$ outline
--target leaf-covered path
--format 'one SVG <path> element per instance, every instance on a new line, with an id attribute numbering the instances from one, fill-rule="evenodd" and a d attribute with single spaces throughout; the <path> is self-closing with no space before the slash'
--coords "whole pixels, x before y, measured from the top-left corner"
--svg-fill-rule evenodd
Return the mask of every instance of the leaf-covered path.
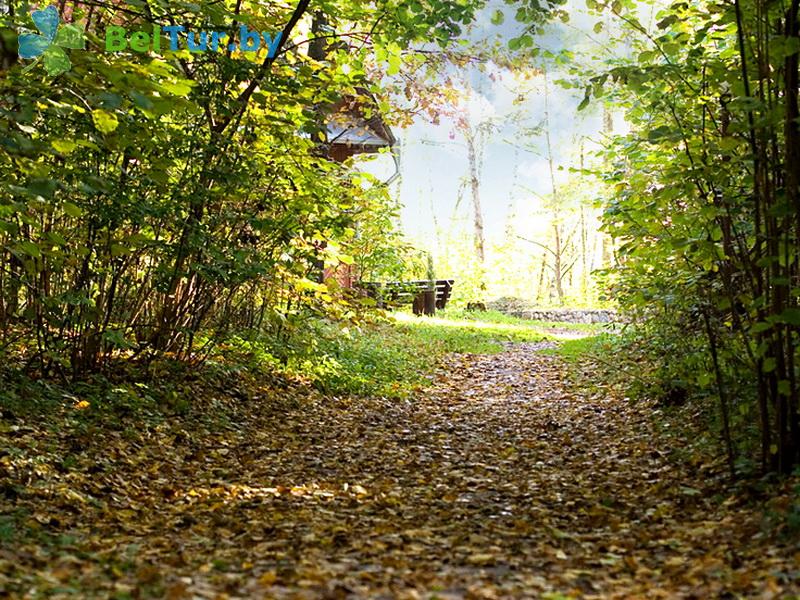
<path id="1" fill-rule="evenodd" d="M 57 440 L 62 447 L 72 443 L 77 464 L 69 471 L 41 467 L 17 502 L 44 531 L 68 537 L 56 547 L 28 542 L 1 552 L 0 571 L 12 596 L 111 596 L 187 598 L 614 598 L 712 598 L 733 591 L 731 596 L 783 597 L 793 589 L 798 564 L 785 549 L 760 538 L 760 513 L 720 493 L 714 467 L 676 467 L 644 412 L 618 399 L 584 396 L 566 388 L 560 360 L 541 353 L 543 344 L 516 344 L 496 356 L 451 356 L 425 396 L 406 402 L 354 399 L 292 400 L 300 391 L 287 388 L 283 404 L 267 411 L 258 396 L 249 398 L 226 426 L 186 422 L 155 427 L 133 442 L 124 434 Z M 11 437 L 24 455 L 29 432 L 19 428 Z"/>

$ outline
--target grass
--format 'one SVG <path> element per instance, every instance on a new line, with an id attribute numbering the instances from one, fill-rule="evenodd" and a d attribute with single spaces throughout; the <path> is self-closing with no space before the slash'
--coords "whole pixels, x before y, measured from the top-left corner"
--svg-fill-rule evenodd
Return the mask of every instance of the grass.
<path id="1" fill-rule="evenodd" d="M 560 356 L 568 362 L 573 363 L 577 362 L 587 355 L 591 355 L 597 358 L 604 356 L 609 352 L 608 343 L 610 342 L 612 334 L 604 332 L 580 338 L 566 339 L 561 342 L 557 347 L 543 350 L 543 354 Z"/>
<path id="2" fill-rule="evenodd" d="M 465 321 L 511 325 L 517 328 L 528 328 L 541 331 L 556 328 L 560 330 L 582 332 L 600 332 L 609 326 L 597 323 L 593 324 L 560 322 L 556 322 L 522 319 L 508 315 L 499 311 L 485 311 L 477 312 L 451 308 L 439 313 L 444 319 L 454 321 Z"/>
<path id="3" fill-rule="evenodd" d="M 18 415 L 65 410 L 88 421 L 103 413 L 137 416 L 168 414 L 187 414 L 195 402 L 194 381 L 202 386 L 224 380 L 224 387 L 234 393 L 238 384 L 245 388 L 255 383 L 281 377 L 304 381 L 326 394 L 408 398 L 424 388 L 441 358 L 450 353 L 494 354 L 502 351 L 504 343 L 536 342 L 562 340 L 557 352 L 567 357 L 578 354 L 591 346 L 591 338 L 573 339 L 577 334 L 602 332 L 604 326 L 538 322 L 514 318 L 495 311 L 479 312 L 449 310 L 436 317 L 417 317 L 405 312 L 393 313 L 386 321 L 347 327 L 330 321 L 309 319 L 289 337 L 275 338 L 265 334 L 234 338 L 219 346 L 208 362 L 197 369 L 188 369 L 175 361 L 162 360 L 154 362 L 143 372 L 135 367 L 115 369 L 115 375 L 107 378 L 99 375 L 71 384 L 60 384 L 46 380 L 34 380 L 7 372 L 0 381 L 0 411 Z M 74 411 L 77 399 L 89 401 L 92 411 Z"/>
<path id="4" fill-rule="evenodd" d="M 555 338 L 552 334 L 545 331 L 541 327 L 522 320 L 491 321 L 482 319 L 452 318 L 448 315 L 444 317 L 417 317 L 404 313 L 398 313 L 393 317 L 399 329 L 405 332 L 413 339 L 417 339 L 440 345 L 440 353 L 456 352 L 461 353 L 494 354 L 503 350 L 502 342 L 535 342 Z"/>
<path id="5" fill-rule="evenodd" d="M 552 335 L 526 322 L 494 322 L 460 319 L 417 317 L 404 313 L 396 313 L 386 322 L 368 325 L 357 329 L 341 327 L 333 323 L 318 322 L 313 341 L 309 339 L 309 347 L 289 357 L 284 367 L 286 374 L 307 379 L 325 393 L 336 394 L 374 395 L 388 397 L 407 397 L 423 388 L 442 356 L 451 353 L 468 353 L 491 354 L 503 351 L 503 342 L 532 342 L 554 339 Z M 264 362 L 274 369 L 276 365 L 274 360 Z"/>
<path id="6" fill-rule="evenodd" d="M 244 364 L 250 373 L 277 374 L 303 379 L 326 394 L 339 395 L 381 396 L 391 398 L 409 398 L 423 388 L 442 357 L 451 353 L 474 354 L 494 354 L 503 350 L 503 343 L 535 342 L 561 340 L 570 348 L 568 341 L 582 334 L 603 332 L 605 326 L 534 321 L 511 317 L 495 311 L 477 312 L 451 310 L 441 311 L 437 317 L 418 317 L 403 311 L 392 313 L 386 321 L 353 327 L 322 320 L 308 322 L 289 340 L 278 345 L 268 338 L 237 342 L 238 352 L 229 353 L 227 359 Z"/>
<path id="7" fill-rule="evenodd" d="M 418 317 L 406 312 L 395 312 L 388 323 L 365 328 L 357 332 L 349 331 L 346 336 L 335 335 L 335 328 L 318 337 L 318 353 L 313 361 L 305 361 L 301 364 L 295 363 L 298 373 L 308 375 L 321 390 L 331 393 L 345 393 L 394 397 L 406 397 L 421 389 L 443 355 L 451 353 L 494 354 L 503 351 L 503 343 L 558 341 L 575 355 L 591 345 L 575 338 L 575 334 L 603 332 L 604 325 L 593 325 L 540 322 L 515 318 L 493 311 L 477 313 L 451 310 L 434 317 Z"/>
<path id="8" fill-rule="evenodd" d="M 394 397 L 401 398 L 411 396 L 427 384 L 427 379 L 443 356 L 452 353 L 494 354 L 503 351 L 503 343 L 535 342 L 573 338 L 584 333 L 603 331 L 603 326 L 538 322 L 514 318 L 497 312 L 452 311 L 441 311 L 437 317 L 418 317 L 403 311 L 392 313 L 387 321 L 365 325 L 355 328 L 324 321 L 317 321 L 303 329 L 312 333 L 305 338 L 298 337 L 280 347 L 273 346 L 269 340 L 241 342 L 250 358 L 248 369 L 276 372 L 304 379 L 327 394 Z M 280 352 L 284 352 L 281 360 L 276 360 Z"/>

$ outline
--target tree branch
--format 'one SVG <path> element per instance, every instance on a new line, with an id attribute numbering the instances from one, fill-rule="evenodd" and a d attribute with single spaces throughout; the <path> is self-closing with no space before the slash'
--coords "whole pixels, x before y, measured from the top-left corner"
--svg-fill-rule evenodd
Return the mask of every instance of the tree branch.
<path id="1" fill-rule="evenodd" d="M 300 0 L 292 15 L 282 31 L 279 43 L 273 55 L 268 55 L 260 67 L 258 72 L 247 87 L 240 95 L 237 101 L 240 105 L 235 114 L 219 122 L 215 128 L 216 133 L 222 133 L 235 118 L 237 125 L 246 110 L 248 101 L 266 75 L 279 54 L 281 54 L 287 41 L 290 37 L 293 29 L 306 12 L 310 4 L 311 0 Z"/>

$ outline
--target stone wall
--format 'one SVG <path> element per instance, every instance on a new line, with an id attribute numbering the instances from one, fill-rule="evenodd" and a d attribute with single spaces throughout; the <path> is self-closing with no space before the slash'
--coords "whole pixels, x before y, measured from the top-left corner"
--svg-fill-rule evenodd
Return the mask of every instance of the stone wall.
<path id="1" fill-rule="evenodd" d="M 503 298 L 487 304 L 488 309 L 496 310 L 517 318 L 555 322 L 580 323 L 609 323 L 617 320 L 617 314 L 614 310 L 594 309 L 539 308 L 533 306 L 522 300 L 514 298 Z"/>
<path id="2" fill-rule="evenodd" d="M 506 313 L 517 318 L 555 322 L 578 323 L 609 323 L 615 320 L 616 316 L 615 311 L 594 309 L 527 309 L 525 310 L 512 310 Z"/>

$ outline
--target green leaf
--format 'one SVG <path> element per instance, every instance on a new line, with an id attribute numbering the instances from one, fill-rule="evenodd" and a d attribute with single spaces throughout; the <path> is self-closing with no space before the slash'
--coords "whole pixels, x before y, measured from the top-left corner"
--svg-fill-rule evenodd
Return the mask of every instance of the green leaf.
<path id="1" fill-rule="evenodd" d="M 675 15 L 669 15 L 657 23 L 657 27 L 662 30 L 679 21 L 679 18 Z"/>
<path id="2" fill-rule="evenodd" d="M 36 178 L 30 181 L 30 182 L 25 190 L 25 192 L 35 197 L 39 196 L 43 198 L 52 198 L 58 186 L 58 182 L 53 179 Z"/>
<path id="3" fill-rule="evenodd" d="M 492 24 L 498 26 L 504 23 L 505 19 L 505 16 L 502 10 L 496 9 L 491 19 Z"/>
<path id="4" fill-rule="evenodd" d="M 118 330 L 109 330 L 104 332 L 102 336 L 103 340 L 111 346 L 116 348 L 125 349 L 135 347 L 129 340 L 127 340 L 122 332 Z"/>
<path id="5" fill-rule="evenodd" d="M 18 249 L 22 252 L 32 257 L 37 258 L 41 257 L 41 251 L 37 244 L 30 241 L 21 241 L 18 245 Z"/>
<path id="6" fill-rule="evenodd" d="M 761 333 L 769 330 L 773 326 L 769 323 L 761 321 L 755 324 L 751 329 L 751 333 Z"/>
<path id="7" fill-rule="evenodd" d="M 800 309 L 796 308 L 786 308 L 778 317 L 779 322 L 795 326 L 800 326 Z"/>
<path id="8" fill-rule="evenodd" d="M 50 143 L 54 149 L 61 154 L 68 155 L 76 149 L 78 145 L 76 142 L 69 140 L 55 140 Z"/>
<path id="9" fill-rule="evenodd" d="M 77 145 L 83 147 L 93 150 L 97 151 L 101 151 L 98 145 L 88 140 L 77 140 Z"/>
<path id="10" fill-rule="evenodd" d="M 173 81 L 164 83 L 160 86 L 163 90 L 171 95 L 181 97 L 186 97 L 191 91 L 191 84 L 185 81 Z"/>
<path id="11" fill-rule="evenodd" d="M 401 64 L 401 56 L 398 54 L 391 54 L 388 59 L 389 67 L 387 71 L 387 75 L 394 75 L 400 72 Z"/>
<path id="12" fill-rule="evenodd" d="M 739 147 L 740 143 L 736 138 L 730 136 L 720 139 L 719 144 L 720 149 L 724 151 L 729 152 Z"/>
<path id="13" fill-rule="evenodd" d="M 76 49 L 83 49 L 85 44 L 85 40 L 83 31 L 74 25 L 70 24 L 60 26 L 54 44 L 63 48 Z"/>
<path id="14" fill-rule="evenodd" d="M 92 111 L 92 115 L 95 126 L 99 131 L 107 135 L 117 129 L 119 122 L 117 118 L 114 114 L 101 109 L 96 109 Z"/>
<path id="15" fill-rule="evenodd" d="M 648 132 L 648 142 L 655 143 L 662 141 L 673 141 L 681 139 L 681 135 L 680 131 L 675 131 L 667 126 L 660 126 Z"/>
<path id="16" fill-rule="evenodd" d="M 134 104 L 138 107 L 144 110 L 153 110 L 154 104 L 152 100 L 143 94 L 135 90 L 134 90 L 129 93 Z"/>
<path id="17" fill-rule="evenodd" d="M 117 243 L 113 243 L 110 248 L 112 257 L 118 257 L 129 253 L 130 249 L 122 245 Z"/>
<path id="18" fill-rule="evenodd" d="M 43 56 L 43 61 L 45 69 L 49 75 L 55 77 L 71 69 L 71 63 L 64 50 L 56 46 L 50 46 L 45 52 Z"/>
<path id="19" fill-rule="evenodd" d="M 657 51 L 651 50 L 647 50 L 642 52 L 638 55 L 638 62 L 646 63 L 652 60 L 659 55 Z"/>
<path id="20" fill-rule="evenodd" d="M 70 202 L 63 202 L 63 210 L 68 216 L 76 218 L 81 216 L 83 214 L 83 210 L 78 206 Z"/>

